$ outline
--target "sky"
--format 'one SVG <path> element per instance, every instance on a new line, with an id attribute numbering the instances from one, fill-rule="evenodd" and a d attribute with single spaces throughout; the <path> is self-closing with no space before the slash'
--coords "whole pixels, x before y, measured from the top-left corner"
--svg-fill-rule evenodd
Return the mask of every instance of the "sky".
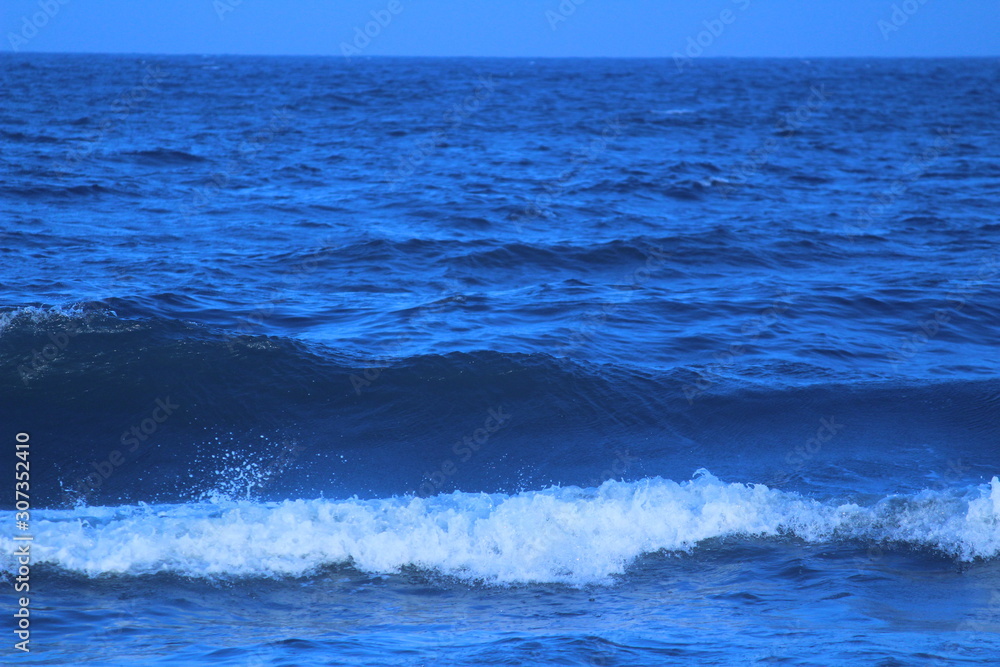
<path id="1" fill-rule="evenodd" d="M 1000 0 L 0 0 L 0 31 L 4 52 L 64 52 L 377 56 L 660 57 L 695 56 L 699 57 L 1000 56 Z"/>

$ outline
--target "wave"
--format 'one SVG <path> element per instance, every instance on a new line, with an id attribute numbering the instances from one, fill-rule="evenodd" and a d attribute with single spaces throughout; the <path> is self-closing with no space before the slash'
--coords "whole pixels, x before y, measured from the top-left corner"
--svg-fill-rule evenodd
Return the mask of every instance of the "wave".
<path id="1" fill-rule="evenodd" d="M 122 153 L 121 156 L 126 159 L 130 159 L 140 163 L 152 165 L 183 165 L 187 164 L 207 162 L 207 158 L 194 154 L 178 150 L 163 148 L 157 148 L 148 150 L 127 151 Z"/>
<path id="2" fill-rule="evenodd" d="M 1000 478 L 979 486 L 885 497 L 872 504 L 826 502 L 758 485 L 723 482 L 701 469 L 691 481 L 679 483 L 655 477 L 629 483 L 609 481 L 597 488 L 555 487 L 512 495 L 455 493 L 432 498 L 396 497 L 371 500 L 299 500 L 265 504 L 227 501 L 182 505 L 102 507 L 34 512 L 32 561 L 91 577 L 167 573 L 199 578 L 308 576 L 327 566 L 350 566 L 367 573 L 390 574 L 412 567 L 468 581 L 494 585 L 549 582 L 578 585 L 614 583 L 641 555 L 693 551 L 708 540 L 735 537 L 802 540 L 808 543 L 852 541 L 937 552 L 967 563 L 1000 556 Z M 14 571 L 13 548 L 7 548 L 5 570 Z"/>
<path id="3" fill-rule="evenodd" d="M 58 186 L 54 185 L 6 186 L 0 188 L 0 192 L 15 198 L 34 200 L 41 199 L 58 199 L 94 197 L 100 197 L 106 195 L 122 195 L 132 197 L 136 196 L 137 192 L 108 186 L 97 183 L 90 183 L 67 186 Z"/>
<path id="4" fill-rule="evenodd" d="M 71 506 L 83 492 L 87 503 L 186 502 L 214 489 L 236 469 L 280 459 L 287 448 L 302 448 L 294 465 L 260 483 L 248 481 L 249 497 L 264 500 L 321 495 L 383 497 L 423 489 L 425 495 L 462 491 L 510 492 L 553 485 L 598 486 L 605 478 L 679 477 L 700 466 L 754 482 L 791 484 L 789 488 L 815 490 L 808 478 L 838 464 L 860 479 L 873 478 L 872 470 L 892 469 L 891 481 L 874 492 L 920 489 L 929 471 L 943 471 L 959 455 L 973 466 L 958 482 L 972 482 L 994 471 L 1000 389 L 995 380 L 838 382 L 796 376 L 795 366 L 755 367 L 761 381 L 715 369 L 679 366 L 660 370 L 573 359 L 573 346 L 556 346 L 548 353 L 477 351 L 402 355 L 390 344 L 378 358 L 361 358 L 336 347 L 276 336 L 251 335 L 178 320 L 124 317 L 128 304 L 113 299 L 60 309 L 23 308 L 0 314 L 0 423 L 12 424 L 46 445 L 36 453 L 39 469 L 38 507 Z M 492 411 L 510 417 L 479 452 L 461 444 L 482 429 Z M 831 441 L 819 452 L 812 436 L 834 423 Z M 919 452 L 914 454 L 913 432 L 920 432 Z"/>
<path id="5" fill-rule="evenodd" d="M 42 134 L 27 134 L 20 132 L 12 132 L 4 130 L 0 130 L 0 136 L 7 140 L 19 142 L 32 143 L 38 143 L 57 144 L 62 143 L 66 140 L 60 138 Z"/>

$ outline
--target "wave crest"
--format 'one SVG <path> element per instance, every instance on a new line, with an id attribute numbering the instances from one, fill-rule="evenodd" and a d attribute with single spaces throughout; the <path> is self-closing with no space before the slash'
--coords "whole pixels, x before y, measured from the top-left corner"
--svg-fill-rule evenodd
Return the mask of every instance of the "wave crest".
<path id="1" fill-rule="evenodd" d="M 35 519 L 34 561 L 87 575 L 173 573 L 192 577 L 303 576 L 329 565 L 349 565 L 369 573 L 395 573 L 406 567 L 417 567 L 466 580 L 495 584 L 551 582 L 579 585 L 610 583 L 641 555 L 660 552 L 690 551 L 707 539 L 733 537 L 795 537 L 810 542 L 857 540 L 930 549 L 966 561 L 995 558 L 1000 552 L 1000 479 L 975 487 L 884 498 L 870 506 L 827 503 L 759 485 L 723 482 L 701 470 L 692 481 L 679 483 L 655 477 L 631 483 L 609 481 L 597 488 L 557 487 L 511 495 L 457 493 L 429 498 L 403 497 L 369 500 L 298 500 L 267 504 L 235 502 L 39 511 Z"/>

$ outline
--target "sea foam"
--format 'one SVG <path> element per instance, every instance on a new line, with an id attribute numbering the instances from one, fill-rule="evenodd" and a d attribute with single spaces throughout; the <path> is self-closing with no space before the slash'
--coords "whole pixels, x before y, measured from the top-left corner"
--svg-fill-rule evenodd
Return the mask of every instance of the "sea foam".
<path id="1" fill-rule="evenodd" d="M 703 470 L 682 484 L 656 477 L 629 483 L 609 481 L 597 488 L 557 487 L 511 495 L 456 493 L 428 498 L 406 497 L 337 500 L 321 499 L 265 503 L 221 501 L 182 505 L 150 505 L 33 511 L 33 561 L 90 576 L 170 572 L 191 577 L 302 576 L 326 565 L 347 564 L 368 573 L 392 573 L 410 565 L 466 580 L 497 584 L 556 582 L 578 585 L 610 583 L 643 553 L 691 551 L 706 539 L 732 537 L 795 537 L 811 543 L 852 540 L 929 549 L 966 561 L 995 558 L 1000 552 L 1000 480 L 964 489 L 938 490 L 884 498 L 869 506 L 824 502 L 764 486 L 722 482 Z"/>

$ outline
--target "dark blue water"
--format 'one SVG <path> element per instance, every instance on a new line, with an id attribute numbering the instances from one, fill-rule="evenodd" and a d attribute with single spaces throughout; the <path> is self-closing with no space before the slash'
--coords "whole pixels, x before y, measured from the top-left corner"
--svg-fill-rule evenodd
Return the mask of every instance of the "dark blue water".
<path id="1" fill-rule="evenodd" d="M 31 434 L 31 653 L 17 659 L 37 664 L 569 664 L 998 664 L 1000 652 L 1000 251 L 1000 60 L 699 60 L 679 73 L 671 60 L 335 59 L 30 55 L 0 57 L 0 422 L 11 453 L 17 432 Z M 15 541 L 7 537 L 3 605 L 14 612 Z M 14 504 L 4 492 L 4 532 L 15 536 Z"/>

